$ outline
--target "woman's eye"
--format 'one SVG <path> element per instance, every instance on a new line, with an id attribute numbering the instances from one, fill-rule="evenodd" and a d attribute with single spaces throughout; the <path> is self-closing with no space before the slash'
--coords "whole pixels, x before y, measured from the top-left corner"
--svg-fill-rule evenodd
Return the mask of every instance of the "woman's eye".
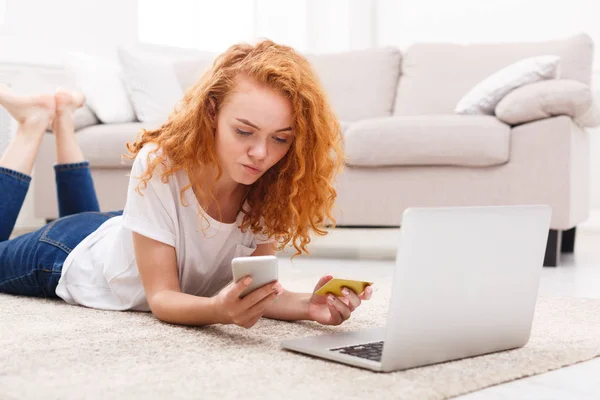
<path id="1" fill-rule="evenodd" d="M 244 131 L 240 129 L 236 129 L 236 133 L 237 133 L 242 136 L 248 136 L 252 134 L 251 132 Z"/>
<path id="2" fill-rule="evenodd" d="M 279 143 L 280 143 L 284 144 L 287 143 L 287 139 L 276 137 L 273 138 Z"/>

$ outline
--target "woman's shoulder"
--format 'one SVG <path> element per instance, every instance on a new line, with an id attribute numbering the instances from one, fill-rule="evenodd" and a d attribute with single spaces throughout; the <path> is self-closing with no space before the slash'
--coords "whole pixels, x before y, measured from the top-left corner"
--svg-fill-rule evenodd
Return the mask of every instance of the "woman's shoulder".
<path id="1" fill-rule="evenodd" d="M 139 151 L 135 157 L 134 164 L 136 164 L 138 168 L 142 168 L 145 170 L 149 165 L 152 162 L 157 158 L 162 156 L 164 154 L 162 150 L 158 144 L 151 142 L 144 145 Z M 160 164 L 163 164 L 156 167 L 166 167 L 169 163 L 168 157 L 165 157 Z"/>
<path id="2" fill-rule="evenodd" d="M 158 156 L 162 155 L 162 151 L 160 147 L 157 143 L 151 142 L 147 142 L 149 143 L 144 144 L 137 154 L 135 159 L 141 159 L 145 161 L 152 160 Z"/>
<path id="3" fill-rule="evenodd" d="M 186 181 L 182 175 L 181 171 L 171 171 L 171 165 L 168 156 L 161 157 L 164 153 L 158 144 L 149 142 L 145 144 L 139 151 L 136 156 L 131 171 L 131 177 L 137 179 L 142 179 L 156 185 L 178 187 L 185 186 Z M 167 176 L 164 175 L 169 171 Z"/>

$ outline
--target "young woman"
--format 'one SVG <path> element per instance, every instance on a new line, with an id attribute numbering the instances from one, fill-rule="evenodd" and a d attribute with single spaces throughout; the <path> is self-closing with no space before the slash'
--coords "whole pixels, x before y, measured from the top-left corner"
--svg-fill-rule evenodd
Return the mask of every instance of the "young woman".
<path id="1" fill-rule="evenodd" d="M 133 163 L 124 211 L 100 212 L 87 162 L 74 137 L 73 111 L 84 103 L 83 95 L 66 91 L 31 97 L 18 96 L 6 87 L 0 88 L 0 102 L 19 123 L 17 134 L 0 160 L 0 292 L 32 296 L 59 297 L 67 302 L 100 309 L 151 311 L 159 320 L 186 325 L 235 324 L 249 329 L 263 316 L 283 320 L 311 320 L 324 324 L 340 325 L 371 293 L 370 287 L 358 295 L 348 289 L 343 297 L 286 292 L 278 283 L 263 286 L 242 299 L 238 296 L 251 281 L 250 277 L 232 283 L 231 259 L 238 256 L 274 255 L 276 250 L 291 243 L 299 254 L 306 251 L 311 231 L 324 235 L 323 225 L 332 220 L 330 212 L 337 194 L 331 184 L 343 161 L 340 126 L 308 61 L 291 48 L 265 40 L 255 45 L 234 45 L 216 59 L 211 69 L 187 92 L 167 121 L 157 130 L 142 130 L 136 141 L 127 145 Z M 8 240 L 26 193 L 37 149 L 49 123 L 56 137 L 57 159 L 55 169 L 60 218 L 35 232 Z M 325 275 L 315 286 L 320 287 L 333 277 Z"/>

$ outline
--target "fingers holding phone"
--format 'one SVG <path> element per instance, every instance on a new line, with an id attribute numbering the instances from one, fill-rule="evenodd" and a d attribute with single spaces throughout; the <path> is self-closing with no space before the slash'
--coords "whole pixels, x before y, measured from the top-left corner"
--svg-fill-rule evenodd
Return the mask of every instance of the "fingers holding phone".
<path id="1" fill-rule="evenodd" d="M 222 323 L 227 324 L 234 324 L 246 328 L 252 327 L 262 316 L 267 306 L 277 299 L 277 297 L 284 291 L 278 282 L 272 282 L 257 289 L 242 298 L 240 296 L 249 286 L 253 280 L 249 275 L 238 281 L 230 284 L 226 287 L 215 297 L 216 307 L 221 316 Z"/>
<path id="2" fill-rule="evenodd" d="M 262 316 L 269 305 L 284 291 L 278 281 L 278 259 L 274 256 L 251 256 L 249 257 L 237 257 L 232 260 L 232 274 L 235 282 L 230 284 L 217 295 L 218 306 L 223 314 L 225 323 L 232 323 L 247 328 L 253 326 Z"/>
<path id="3" fill-rule="evenodd" d="M 253 321 L 251 325 L 252 326 L 262 317 L 267 307 L 273 303 L 284 291 L 281 285 L 277 282 L 267 284 L 255 290 L 246 296 L 240 301 L 247 304 L 246 314 L 250 321 Z"/>

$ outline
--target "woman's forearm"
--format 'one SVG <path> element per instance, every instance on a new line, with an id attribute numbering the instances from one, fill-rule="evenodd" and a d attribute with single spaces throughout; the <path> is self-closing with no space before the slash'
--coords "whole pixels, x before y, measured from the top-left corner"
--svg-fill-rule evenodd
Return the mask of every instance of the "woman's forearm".
<path id="1" fill-rule="evenodd" d="M 308 307 L 310 298 L 313 294 L 305 293 L 299 293 L 284 291 L 284 292 L 277 301 L 271 304 L 266 310 L 263 316 L 269 318 L 288 321 L 309 320 L 308 313 Z"/>
<path id="2" fill-rule="evenodd" d="M 223 323 L 223 318 L 219 311 L 214 304 L 213 298 L 201 297 L 174 291 L 161 291 L 154 296 L 151 303 L 151 308 L 153 313 L 159 320 L 170 323 L 184 325 L 199 326 Z M 308 306 L 311 295 L 310 293 L 298 293 L 285 291 L 278 300 L 267 307 L 263 315 L 268 318 L 288 321 L 309 320 L 308 313 Z"/>
<path id="3" fill-rule="evenodd" d="M 212 298 L 201 297 L 174 291 L 168 291 L 164 290 L 155 294 L 151 302 L 150 306 L 154 315 L 160 320 L 170 323 L 176 324 L 198 326 L 222 323 L 222 317 L 215 306 Z"/>

